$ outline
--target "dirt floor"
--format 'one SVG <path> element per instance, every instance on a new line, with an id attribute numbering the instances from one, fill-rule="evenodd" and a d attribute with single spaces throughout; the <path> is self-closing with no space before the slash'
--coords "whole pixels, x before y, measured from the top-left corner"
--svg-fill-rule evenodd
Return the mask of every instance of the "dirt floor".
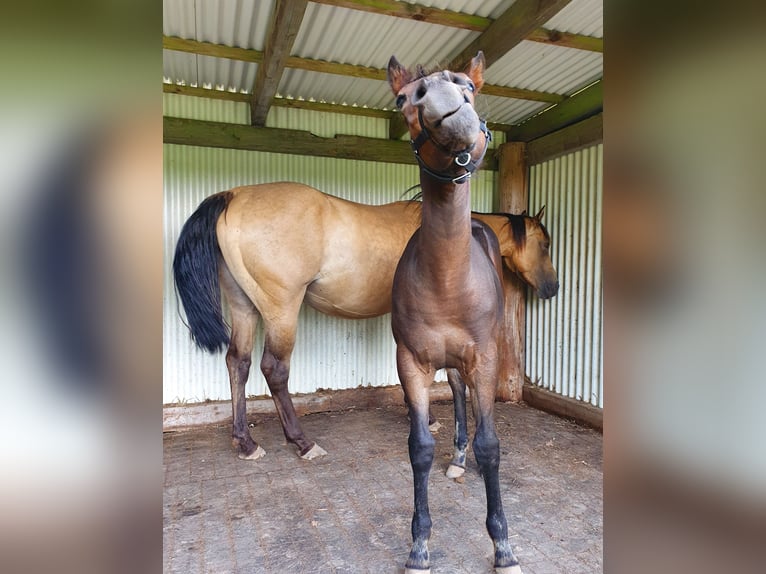
<path id="1" fill-rule="evenodd" d="M 404 406 L 308 415 L 300 419 L 306 434 L 330 453 L 309 463 L 298 458 L 293 447 L 285 442 L 278 419 L 265 415 L 252 419 L 252 434 L 268 454 L 258 461 L 239 461 L 230 441 L 230 426 L 212 426 L 164 434 L 164 574 L 225 573 L 401 573 L 409 550 L 412 507 L 412 478 L 407 452 L 408 422 Z M 599 433 L 523 405 L 496 404 L 496 417 L 501 446 L 500 479 L 511 544 L 525 574 L 592 574 L 602 572 L 602 437 Z M 436 456 L 429 483 L 430 507 L 434 526 L 430 543 L 432 574 L 480 574 L 492 572 L 493 547 L 484 525 L 486 511 L 484 487 L 471 451 L 465 476 L 456 482 L 443 475 L 452 453 L 453 427 L 452 403 L 433 404 L 433 411 L 442 426 L 436 435 Z"/>

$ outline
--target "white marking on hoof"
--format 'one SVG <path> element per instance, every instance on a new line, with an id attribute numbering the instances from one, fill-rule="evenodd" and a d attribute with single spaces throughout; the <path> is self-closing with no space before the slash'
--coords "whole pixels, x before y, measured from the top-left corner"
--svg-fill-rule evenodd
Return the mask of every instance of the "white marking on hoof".
<path id="1" fill-rule="evenodd" d="M 515 565 L 508 567 L 499 567 L 495 569 L 495 574 L 523 574 L 522 569 L 521 571 L 520 565 Z"/>
<path id="2" fill-rule="evenodd" d="M 321 447 L 317 444 L 315 444 L 310 450 L 300 457 L 304 460 L 312 460 L 319 457 L 327 455 L 327 452 Z"/>
<path id="3" fill-rule="evenodd" d="M 433 424 L 429 425 L 429 429 L 431 433 L 437 433 L 442 426 L 440 422 L 436 420 Z"/>
<path id="4" fill-rule="evenodd" d="M 404 574 L 430 574 L 431 571 L 430 568 L 425 570 L 419 569 L 417 569 L 405 568 Z"/>
<path id="5" fill-rule="evenodd" d="M 259 445 L 256 450 L 252 453 L 250 455 L 246 455 L 242 453 L 239 454 L 238 457 L 243 460 L 256 460 L 262 457 L 266 454 L 265 450 Z"/>
<path id="6" fill-rule="evenodd" d="M 465 473 L 465 468 L 463 468 L 453 464 L 450 464 L 446 472 L 446 476 L 451 479 L 455 479 L 461 476 Z"/>

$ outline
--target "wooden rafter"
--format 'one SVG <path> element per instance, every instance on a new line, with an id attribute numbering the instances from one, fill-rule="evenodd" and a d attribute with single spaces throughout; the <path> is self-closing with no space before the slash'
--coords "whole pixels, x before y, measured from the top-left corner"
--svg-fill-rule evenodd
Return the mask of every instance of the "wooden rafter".
<path id="1" fill-rule="evenodd" d="M 267 34 L 263 60 L 259 66 L 252 91 L 251 110 L 251 124 L 259 126 L 264 126 L 271 102 L 275 95 L 294 42 L 299 31 L 308 2 L 308 0 L 276 0 L 276 4 L 272 15 Z"/>
<path id="2" fill-rule="evenodd" d="M 258 63 L 263 61 L 264 53 L 259 51 L 232 47 L 193 40 L 163 36 L 163 48 L 191 53 Z M 331 74 L 384 81 L 386 81 L 386 71 L 382 69 L 289 56 L 284 67 Z M 553 103 L 564 101 L 565 96 L 553 93 L 503 86 L 485 84 L 482 90 L 482 94 Z"/>
<path id="3" fill-rule="evenodd" d="M 408 142 L 385 139 L 343 135 L 337 135 L 331 138 L 319 137 L 307 131 L 273 128 L 170 117 L 163 117 L 163 139 L 164 143 L 209 147 L 214 147 L 333 158 L 407 164 L 414 164 L 416 161 Z M 488 154 L 481 167 L 485 170 L 497 170 L 497 161 Z"/>
<path id="4" fill-rule="evenodd" d="M 603 53 L 603 38 L 595 37 L 552 30 L 541 27 L 535 30 L 528 36 L 524 39 L 531 41 L 594 52 L 599 52 Z"/>
<path id="5" fill-rule="evenodd" d="M 568 4 L 572 0 L 517 0 L 477 38 L 470 43 L 445 66 L 449 69 L 456 70 L 463 69 L 479 50 L 483 51 L 487 67 L 489 67 L 541 26 Z"/>
<path id="6" fill-rule="evenodd" d="M 549 134 L 533 140 L 526 144 L 526 159 L 528 165 L 534 165 L 603 141 L 603 114 L 599 113 L 586 119 Z"/>
<path id="7" fill-rule="evenodd" d="M 398 111 L 314 101 L 279 97 L 275 97 L 272 101 L 272 106 L 306 110 L 323 113 L 335 113 L 385 119 L 395 124 L 401 119 L 401 125 L 405 124 Z M 163 83 L 163 92 L 173 94 L 214 99 L 237 102 L 250 103 L 250 94 L 231 91 Z M 488 122 L 489 129 L 496 131 L 507 131 L 512 125 Z M 406 131 L 402 131 L 398 136 L 390 139 L 399 139 Z"/>
<path id="8" fill-rule="evenodd" d="M 603 82 L 599 80 L 558 104 L 544 111 L 518 126 L 514 126 L 506 131 L 508 141 L 528 141 L 539 138 L 599 113 L 603 110 Z"/>
<path id="9" fill-rule="evenodd" d="M 311 0 L 316 3 L 362 11 L 452 27 L 482 32 L 492 23 L 491 19 L 485 17 L 431 7 L 395 0 Z"/>
<path id="10" fill-rule="evenodd" d="M 397 0 L 311 0 L 316 3 L 396 17 L 434 24 L 480 32 L 484 32 L 494 21 L 490 18 L 459 12 L 414 4 Z M 532 41 L 590 51 L 603 52 L 603 39 L 595 37 L 552 30 L 541 27 L 536 29 L 524 39 Z"/>

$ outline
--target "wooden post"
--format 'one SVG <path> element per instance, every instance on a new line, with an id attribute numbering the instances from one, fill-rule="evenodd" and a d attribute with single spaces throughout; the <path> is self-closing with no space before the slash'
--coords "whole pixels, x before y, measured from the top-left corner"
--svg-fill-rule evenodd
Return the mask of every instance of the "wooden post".
<path id="1" fill-rule="evenodd" d="M 505 324 L 506 344 L 501 351 L 501 365 L 497 399 L 503 401 L 512 401 L 517 402 L 521 400 L 525 371 L 525 298 L 526 288 L 523 282 L 504 267 Z M 496 197 L 496 209 L 502 212 L 519 214 L 528 208 L 528 183 L 526 155 L 526 144 L 522 142 L 509 142 L 498 147 L 498 185 Z"/>

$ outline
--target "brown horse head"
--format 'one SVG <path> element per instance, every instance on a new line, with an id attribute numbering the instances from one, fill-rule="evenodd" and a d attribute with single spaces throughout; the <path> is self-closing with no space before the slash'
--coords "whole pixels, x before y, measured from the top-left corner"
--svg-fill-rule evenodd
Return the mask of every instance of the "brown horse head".
<path id="1" fill-rule="evenodd" d="M 534 217 L 528 216 L 525 211 L 521 216 L 509 215 L 508 224 L 502 227 L 499 238 L 501 246 L 512 246 L 509 250 L 501 249 L 505 264 L 527 283 L 535 289 L 539 297 L 543 299 L 551 298 L 557 294 L 559 286 L 557 275 L 550 258 L 550 235 L 542 223 L 545 207 L 544 205 Z"/>
<path id="2" fill-rule="evenodd" d="M 446 70 L 428 73 L 418 66 L 416 73 L 407 70 L 392 56 L 389 62 L 387 72 L 388 81 L 396 98 L 396 105 L 403 113 L 407 123 L 416 157 L 428 174 L 453 178 L 469 172 L 467 176 L 454 183 L 463 183 L 478 166 L 485 152 L 490 136 L 485 124 L 480 119 L 474 108 L 475 97 L 483 84 L 484 57 L 481 51 L 471 60 L 464 73 L 457 73 Z"/>

